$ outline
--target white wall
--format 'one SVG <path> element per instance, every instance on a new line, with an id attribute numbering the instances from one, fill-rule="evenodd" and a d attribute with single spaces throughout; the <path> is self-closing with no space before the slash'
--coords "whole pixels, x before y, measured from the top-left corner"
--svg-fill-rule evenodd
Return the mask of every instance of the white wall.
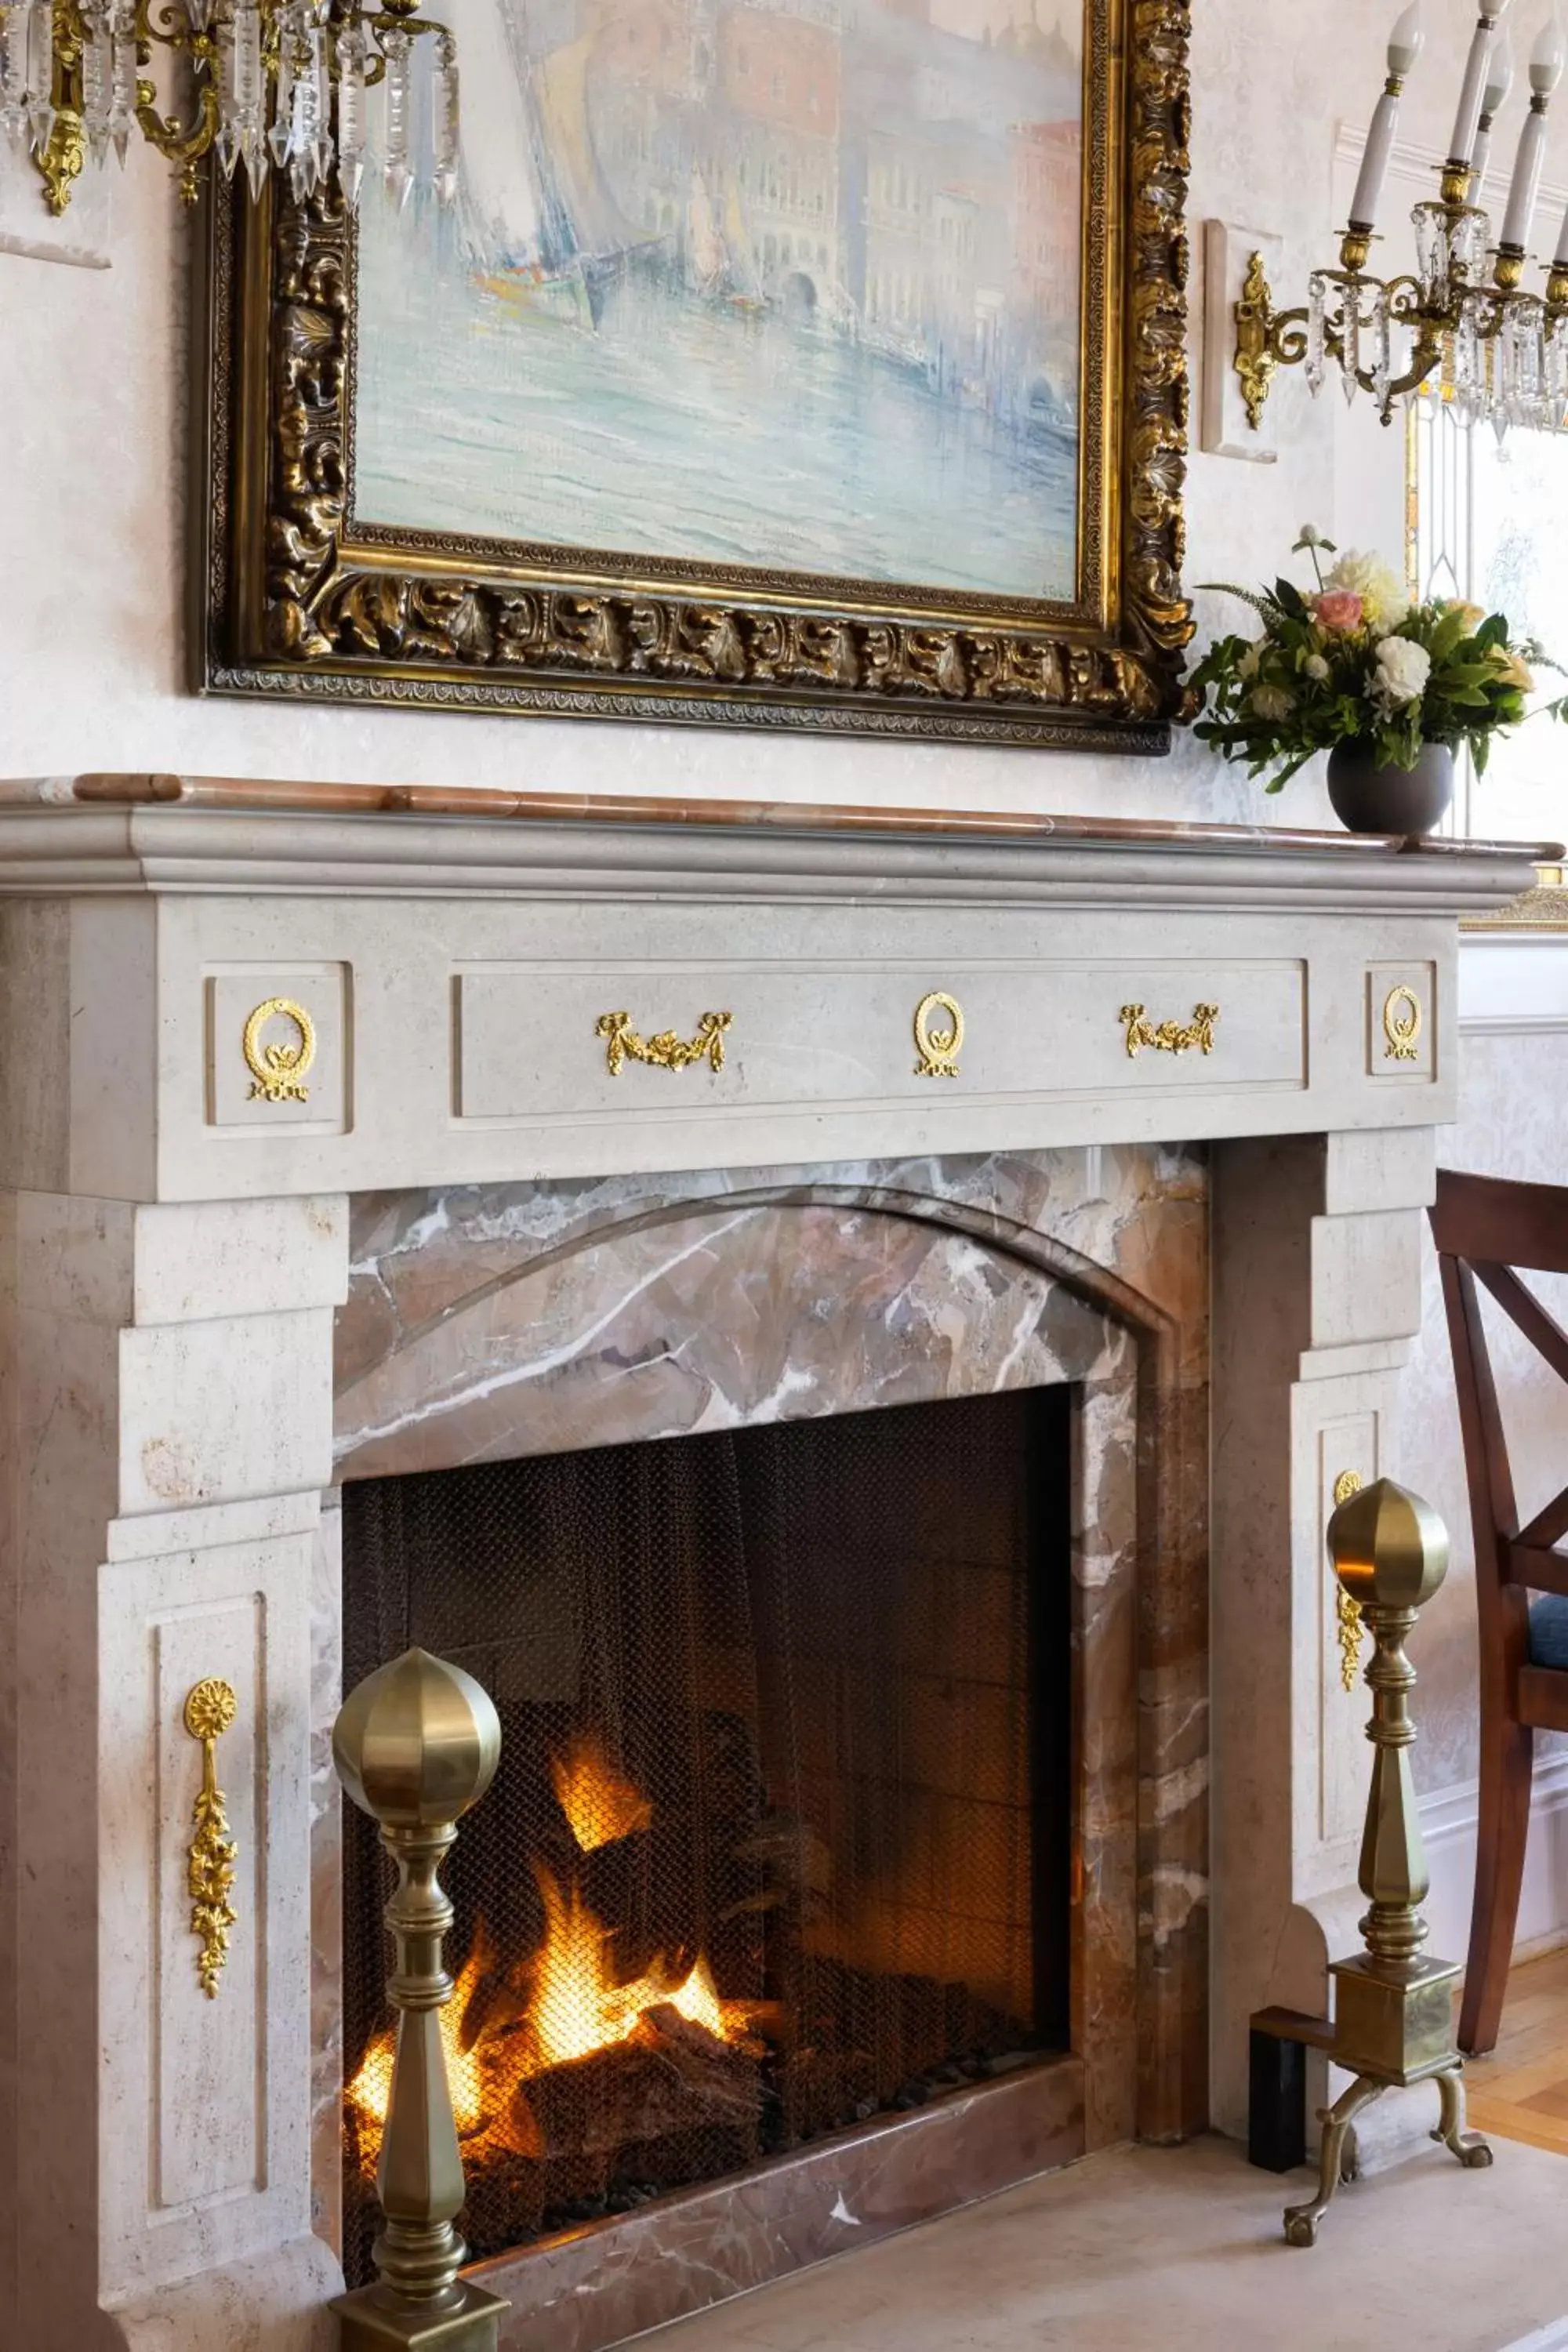
<path id="1" fill-rule="evenodd" d="M 160 161 L 143 149 L 116 185 L 110 271 L 77 270 L 0 251 L 0 774 L 180 766 L 194 772 L 489 784 L 513 789 L 671 792 L 1230 818 L 1249 813 L 1292 823 L 1323 821 L 1317 783 L 1305 778 L 1274 801 L 1184 740 L 1169 763 L 577 723 L 198 702 L 184 692 L 184 511 L 192 226 Z M 1193 236 L 1194 315 L 1201 315 L 1201 221 L 1214 214 L 1263 231 L 1289 230 L 1292 290 L 1303 295 L 1308 263 L 1331 257 L 1333 150 L 1341 116 L 1363 122 L 1377 87 L 1387 7 L 1342 0 L 1201 0 L 1194 12 Z M 1313 409 L 1298 377 L 1279 392 L 1285 456 L 1273 468 L 1194 455 L 1190 483 L 1190 579 L 1247 578 L 1277 569 L 1303 519 L 1365 541 L 1366 498 L 1335 513 L 1333 394 Z M 1436 137 L 1445 125 L 1469 0 L 1438 0 L 1428 81 Z M 1402 439 L 1361 416 L 1355 424 L 1379 479 L 1397 485 Z M 21 169 L 6 152 L 0 173 Z"/>

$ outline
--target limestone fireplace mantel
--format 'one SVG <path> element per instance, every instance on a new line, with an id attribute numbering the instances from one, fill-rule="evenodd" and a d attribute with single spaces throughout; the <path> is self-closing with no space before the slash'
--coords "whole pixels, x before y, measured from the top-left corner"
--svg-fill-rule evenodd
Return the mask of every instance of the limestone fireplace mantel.
<path id="1" fill-rule="evenodd" d="M 339 2272 L 310 2228 L 310 1954 L 311 1589 L 322 1492 L 332 1482 L 333 1317 L 349 1284 L 348 1194 L 393 1189 L 1180 1141 L 1214 1145 L 1212 2102 L 1216 2122 L 1240 2123 L 1250 2009 L 1321 2006 L 1328 1953 L 1352 1939 L 1363 1709 L 1341 1691 L 1321 1534 L 1334 1477 L 1397 1469 L 1397 1373 L 1419 1321 L 1419 1216 L 1431 1191 L 1434 1130 L 1456 1113 L 1458 924 L 1528 887 L 1539 850 L 1026 817 L 978 818 L 98 776 L 0 786 L 0 2338 L 43 2352 L 115 2345 L 167 2352 L 325 2352 Z M 184 1691 L 210 1673 L 235 1682 L 242 1711 L 220 1759 L 242 1859 L 229 1962 L 216 2002 L 196 1991 L 181 1861 L 199 1761 L 178 1720 Z M 723 1036 L 679 1069 L 614 1057 L 618 1013 L 642 1038 Z"/>

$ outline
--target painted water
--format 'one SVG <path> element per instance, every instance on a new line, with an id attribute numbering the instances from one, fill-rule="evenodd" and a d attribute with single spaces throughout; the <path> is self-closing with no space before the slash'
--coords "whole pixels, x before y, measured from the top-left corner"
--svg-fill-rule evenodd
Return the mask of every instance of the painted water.
<path id="1" fill-rule="evenodd" d="M 1067 599 L 1076 589 L 1081 12 L 1068 0 L 947 0 L 941 10 L 887 0 L 448 0 L 464 58 L 464 157 L 459 201 L 448 215 L 420 201 L 399 220 L 372 196 L 362 222 L 354 503 L 362 521 L 587 549 L 1035 598 Z"/>
<path id="2" fill-rule="evenodd" d="M 807 324 L 732 314 L 631 281 L 609 289 L 597 329 L 581 328 L 488 292 L 460 268 L 411 274 L 399 230 L 372 226 L 363 240 L 354 491 L 358 519 L 389 525 L 1035 597 L 1070 598 L 1075 582 L 1076 453 L 1069 440 L 939 396 L 912 371 Z"/>

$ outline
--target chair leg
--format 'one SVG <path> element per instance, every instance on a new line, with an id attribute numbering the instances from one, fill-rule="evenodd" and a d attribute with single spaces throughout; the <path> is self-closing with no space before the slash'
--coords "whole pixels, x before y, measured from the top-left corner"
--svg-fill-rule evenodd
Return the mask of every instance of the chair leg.
<path id="1" fill-rule="evenodd" d="M 1458 2038 L 1461 2051 L 1474 2057 L 1490 2051 L 1497 2042 L 1512 1952 L 1524 1864 L 1531 1789 L 1533 1735 L 1531 1727 L 1505 1719 L 1482 1722 L 1478 1859 L 1469 1946 Z"/>

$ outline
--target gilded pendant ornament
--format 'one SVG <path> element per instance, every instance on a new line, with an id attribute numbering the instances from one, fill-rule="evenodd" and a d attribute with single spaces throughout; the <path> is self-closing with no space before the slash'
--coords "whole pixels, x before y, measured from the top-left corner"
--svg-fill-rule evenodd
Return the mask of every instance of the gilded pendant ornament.
<path id="1" fill-rule="evenodd" d="M 696 1034 L 689 1041 L 668 1030 L 645 1040 L 633 1025 L 626 1012 L 609 1013 L 598 1018 L 595 1034 L 606 1041 L 606 1066 L 609 1076 L 619 1077 L 627 1059 L 673 1071 L 680 1071 L 705 1059 L 715 1076 L 725 1067 L 725 1039 L 734 1019 L 731 1012 L 704 1013 L 699 1020 Z"/>
<path id="2" fill-rule="evenodd" d="M 1341 1684 L 1347 1695 L 1353 1695 L 1360 1678 L 1363 1622 L 1361 1604 L 1343 1586 L 1336 1583 L 1336 1633 L 1341 1654 Z M 1363 1490 L 1363 1481 L 1360 1473 L 1347 1470 L 1337 1477 L 1332 1491 L 1334 1506 L 1342 1506 Z"/>
<path id="3" fill-rule="evenodd" d="M 1179 1055 L 1195 1050 L 1206 1056 L 1214 1053 L 1214 1028 L 1220 1016 L 1220 1007 L 1208 1003 L 1195 1005 L 1190 1024 L 1168 1020 L 1156 1026 L 1147 1019 L 1143 1003 L 1122 1006 L 1119 1018 L 1124 1027 L 1127 1055 L 1134 1060 L 1142 1050 L 1149 1049 Z"/>
<path id="4" fill-rule="evenodd" d="M 965 1042 L 965 1019 L 960 1004 L 949 994 L 932 992 L 922 1000 L 914 1016 L 914 1037 L 921 1058 L 915 1066 L 916 1076 L 936 1078 L 956 1078 L 960 1076 L 959 1058 Z M 945 1014 L 947 1026 L 933 1026 L 933 1015 Z"/>
<path id="5" fill-rule="evenodd" d="M 1270 345 L 1269 333 L 1272 319 L 1271 293 L 1261 253 L 1255 250 L 1251 255 L 1240 298 L 1235 310 L 1237 336 L 1233 367 L 1240 382 L 1249 426 L 1255 431 L 1261 430 L 1263 410 L 1279 362 Z"/>
<path id="6" fill-rule="evenodd" d="M 315 1060 L 318 1036 L 310 1012 L 290 999 L 275 996 L 256 1006 L 247 1020 L 242 1035 L 242 1050 L 253 1080 L 248 1097 L 276 1104 L 309 1102 L 309 1089 L 303 1082 Z M 263 1033 L 269 1024 L 279 1020 L 293 1025 L 296 1042 L 291 1045 L 264 1042 Z"/>
<path id="7" fill-rule="evenodd" d="M 1077 591 L 1067 604 L 924 586 L 405 530 L 357 520 L 353 481 L 358 291 L 354 223 L 334 188 L 278 193 L 270 218 L 238 203 L 214 207 L 210 326 L 210 470 L 203 684 L 210 691 L 674 723 L 745 724 L 1038 747 L 1163 751 L 1184 702 L 1182 654 L 1193 633 L 1182 582 L 1187 412 L 1188 0 L 1085 0 L 1084 273 Z"/>
<path id="8" fill-rule="evenodd" d="M 197 1684 L 187 1696 L 184 1712 L 184 1729 L 203 1748 L 203 1781 L 194 1810 L 195 1833 L 187 1855 L 187 1892 L 192 1903 L 191 1930 L 202 1946 L 195 1963 L 202 1989 L 208 1999 L 216 1999 L 227 1957 L 230 1932 L 238 1921 L 231 1902 L 238 1851 L 230 1834 L 224 1794 L 216 1783 L 216 1751 L 217 1739 L 233 1725 L 237 1709 L 237 1693 L 226 1681 L 210 1677 Z"/>
<path id="9" fill-rule="evenodd" d="M 1399 985 L 1390 992 L 1384 1006 L 1383 1024 L 1386 1043 L 1385 1058 L 1404 1062 L 1415 1061 L 1425 1024 L 1423 1006 L 1414 990 L 1407 985 Z"/>

